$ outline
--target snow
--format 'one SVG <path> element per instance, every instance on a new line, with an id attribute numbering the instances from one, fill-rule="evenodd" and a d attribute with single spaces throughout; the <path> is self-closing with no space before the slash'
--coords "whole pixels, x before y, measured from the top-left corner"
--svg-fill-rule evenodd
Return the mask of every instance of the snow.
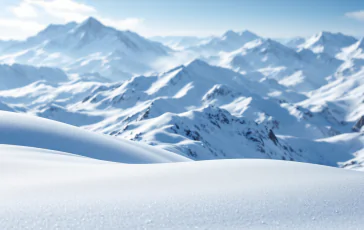
<path id="1" fill-rule="evenodd" d="M 364 93 L 364 40 L 339 33 L 321 32 L 309 38 L 296 38 L 278 42 L 269 38 L 263 38 L 249 31 L 237 32 L 230 30 L 218 37 L 157 37 L 148 39 L 130 31 L 121 31 L 108 27 L 91 17 L 80 23 L 73 22 L 62 25 L 49 25 L 46 29 L 23 41 L 0 41 L 0 178 L 0 229 L 187 229 L 192 228 L 217 229 L 361 229 L 364 206 L 362 199 L 364 191 L 363 174 L 355 171 L 364 171 Z"/>
<path id="2" fill-rule="evenodd" d="M 72 76 L 70 81 L 50 85 L 47 81 L 37 81 L 20 89 L 0 90 L 0 99 L 3 103 L 3 110 L 22 112 L 81 127 L 85 129 L 117 137 L 117 139 L 126 139 L 145 143 L 195 160 L 243 158 L 262 158 L 290 160 L 335 166 L 354 157 L 354 153 L 360 149 L 338 148 L 342 151 L 336 153 L 335 157 L 323 154 L 320 146 L 315 144 L 315 139 L 333 136 L 350 131 L 360 114 L 360 107 L 354 104 L 346 109 L 348 113 L 355 109 L 353 118 L 340 115 L 340 107 L 333 102 L 329 104 L 323 95 L 319 96 L 323 101 L 316 99 L 315 91 L 311 91 L 309 97 L 286 87 L 282 83 L 261 74 L 235 72 L 230 69 L 210 65 L 203 61 L 197 59 L 185 65 L 176 67 L 167 72 L 149 76 L 136 76 L 122 83 L 108 83 L 98 76 Z M 297 147 L 278 136 L 279 144 L 275 144 L 268 135 L 271 129 L 279 136 L 293 136 L 304 142 L 301 138 L 308 139 L 313 142 L 308 148 Z M 275 49 L 296 55 L 295 51 L 285 48 L 273 41 L 258 40 L 246 46 Z M 353 100 L 361 96 L 358 88 L 353 95 Z M 308 84 L 307 79 L 303 77 L 301 85 Z M 309 51 L 306 55 L 316 55 Z M 295 75 L 288 79 L 294 79 Z"/>
<path id="3" fill-rule="evenodd" d="M 0 111 L 0 128 L 2 131 L 0 134 L 0 144 L 27 146 L 32 147 L 54 150 L 70 153 L 102 160 L 126 163 L 156 163 L 182 161 L 187 161 L 188 159 L 172 153 L 152 148 L 146 145 L 135 143 L 125 140 L 117 140 L 112 137 L 80 129 L 76 127 L 46 119 L 15 113 Z"/>
<path id="4" fill-rule="evenodd" d="M 63 82 L 68 80 L 67 75 L 61 70 L 57 68 L 37 67 L 18 64 L 6 65 L 8 64 L 0 64 L 0 90 L 4 90 L 22 87 L 37 81 L 44 80 L 51 84 Z"/>
<path id="5" fill-rule="evenodd" d="M 189 47 L 189 49 L 199 52 L 210 54 L 217 53 L 221 51 L 230 52 L 235 50 L 241 47 L 245 44 L 252 41 L 260 38 L 259 36 L 247 30 L 239 32 L 235 32 L 235 31 L 230 30 L 226 32 L 221 36 L 211 38 L 211 40 L 202 44 L 195 46 Z"/>
<path id="6" fill-rule="evenodd" d="M 349 148 L 345 141 L 337 141 L 338 145 L 325 142 L 317 144 L 320 140 L 352 133 L 354 124 L 363 116 L 362 81 L 364 62 L 362 54 L 363 39 L 357 40 L 347 35 L 322 32 L 308 39 L 298 38 L 290 41 L 302 44 L 295 47 L 286 43 L 282 44 L 270 38 L 263 38 L 249 31 L 227 31 L 222 36 L 203 38 L 189 38 L 173 37 L 162 39 L 166 44 L 171 39 L 176 42 L 184 40 L 186 46 L 178 50 L 173 50 L 129 31 L 121 31 L 105 26 L 94 18 L 90 18 L 81 23 L 70 23 L 63 25 L 51 25 L 36 35 L 24 41 L 4 43 L 4 49 L 1 53 L 3 61 L 32 63 L 38 65 L 55 65 L 64 69 L 24 66 L 19 64 L 3 65 L 5 79 L 0 82 L 4 87 L 0 89 L 0 109 L 34 115 L 77 126 L 84 129 L 155 146 L 195 160 L 238 158 L 257 158 L 282 159 L 336 166 L 353 158 L 364 145 L 357 144 L 355 148 Z M 322 153 L 322 146 L 330 147 L 335 146 L 339 149 L 333 156 Z M 269 137 L 271 131 L 277 136 L 278 144 Z M 309 144 L 303 146 L 296 141 Z M 248 150 L 242 154 L 241 149 Z M 12 74 L 6 73 L 9 68 Z"/>
<path id="7" fill-rule="evenodd" d="M 328 54 L 334 57 L 341 49 L 349 46 L 357 42 L 357 39 L 351 36 L 345 35 L 341 33 L 333 33 L 325 31 L 321 31 L 321 32 L 312 36 L 312 37 L 307 39 L 305 43 L 299 45 L 299 49 L 300 48 L 310 49 L 316 53 L 321 53 L 323 52 Z"/>
<path id="8" fill-rule="evenodd" d="M 130 165 L 101 161 L 54 151 L 15 146 L 0 145 L 2 183 L 0 185 L 1 220 L 0 229 L 47 229 L 51 228 L 64 229 L 188 229 L 196 228 L 217 229 L 361 229 L 364 212 L 364 204 L 361 200 L 364 194 L 364 175 L 359 172 L 300 163 L 265 160 L 234 160 L 193 162 L 145 165 Z"/>

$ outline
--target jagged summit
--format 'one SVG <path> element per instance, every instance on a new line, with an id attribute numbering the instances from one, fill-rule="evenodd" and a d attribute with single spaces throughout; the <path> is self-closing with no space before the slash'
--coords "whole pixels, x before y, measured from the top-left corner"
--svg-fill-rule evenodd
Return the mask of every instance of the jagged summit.
<path id="1" fill-rule="evenodd" d="M 229 30 L 225 32 L 222 36 L 224 37 L 237 36 L 238 35 L 235 31 L 231 30 Z"/>
<path id="2" fill-rule="evenodd" d="M 85 20 L 76 27 L 73 32 L 75 33 L 79 32 L 84 33 L 82 32 L 95 33 L 106 33 L 101 30 L 109 29 L 111 31 L 116 31 L 116 30 L 106 26 L 99 21 L 95 18 L 93 17 L 89 17 L 89 18 Z"/>
<path id="3" fill-rule="evenodd" d="M 200 67 L 205 67 L 210 66 L 209 64 L 204 61 L 200 59 L 194 59 L 194 60 L 190 62 L 190 63 L 186 65 L 186 67 L 190 67 L 191 68 L 199 66 Z"/>

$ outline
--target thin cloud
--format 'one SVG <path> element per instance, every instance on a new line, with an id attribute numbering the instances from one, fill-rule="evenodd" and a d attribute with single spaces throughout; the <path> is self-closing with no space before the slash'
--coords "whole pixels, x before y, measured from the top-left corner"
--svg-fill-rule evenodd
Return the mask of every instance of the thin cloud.
<path id="1" fill-rule="evenodd" d="M 26 3 L 39 9 L 48 14 L 48 16 L 56 17 L 65 21 L 82 21 L 84 18 L 97 12 L 95 8 L 91 6 L 85 4 L 79 3 L 73 0 L 54 0 L 50 1 L 40 0 L 25 0 Z"/>
<path id="2" fill-rule="evenodd" d="M 1 31 L 3 31 L 6 33 L 0 33 L 0 38 L 3 39 L 22 39 L 24 38 L 24 34 L 34 34 L 41 30 L 45 28 L 45 25 L 42 24 L 35 21 L 25 20 L 13 18 L 9 19 L 10 18 L 0 18 L 0 27 Z"/>
<path id="3" fill-rule="evenodd" d="M 128 18 L 120 20 L 116 20 L 108 18 L 98 17 L 97 17 L 103 24 L 116 28 L 120 30 L 135 30 L 137 29 L 143 24 L 144 20 L 145 19 L 139 18 Z"/>
<path id="4" fill-rule="evenodd" d="M 38 16 L 37 13 L 36 8 L 35 8 L 30 4 L 28 4 L 25 0 L 23 3 L 22 1 L 19 5 L 15 6 L 9 8 L 10 12 L 12 12 L 16 17 L 21 18 L 35 18 Z"/>
<path id="5" fill-rule="evenodd" d="M 345 14 L 346 17 L 354 19 L 361 21 L 364 21 L 364 10 L 360 10 L 362 11 L 349 12 Z"/>

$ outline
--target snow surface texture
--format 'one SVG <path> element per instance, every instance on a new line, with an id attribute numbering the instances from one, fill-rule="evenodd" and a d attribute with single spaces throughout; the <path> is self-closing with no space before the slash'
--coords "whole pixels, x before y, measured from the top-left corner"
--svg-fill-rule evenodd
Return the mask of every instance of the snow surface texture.
<path id="1" fill-rule="evenodd" d="M 4 62 L 55 66 L 63 69 L 36 67 L 19 64 L 3 64 L 0 69 L 0 110 L 26 113 L 58 121 L 116 137 L 121 140 L 127 139 L 155 146 L 194 160 L 237 158 L 264 158 L 297 161 L 344 167 L 364 148 L 363 129 L 360 121 L 364 114 L 363 76 L 364 70 L 363 40 L 338 33 L 321 32 L 309 38 L 297 38 L 281 43 L 268 38 L 263 38 L 249 31 L 236 32 L 229 31 L 220 36 L 204 38 L 190 37 L 163 37 L 151 38 L 165 44 L 154 42 L 129 31 L 120 31 L 103 25 L 94 18 L 90 18 L 81 23 L 71 23 L 64 25 L 51 25 L 44 30 L 24 41 L 2 42 L 0 59 Z"/>
<path id="2" fill-rule="evenodd" d="M 233 160 L 194 162 L 146 165 L 131 165 L 100 161 L 54 151 L 15 146 L 1 145 L 0 150 L 1 196 L 0 229 L 151 229 L 193 229 L 197 228 L 208 229 L 361 229 L 364 212 L 364 174 L 353 171 L 292 162 L 261 160 Z"/>

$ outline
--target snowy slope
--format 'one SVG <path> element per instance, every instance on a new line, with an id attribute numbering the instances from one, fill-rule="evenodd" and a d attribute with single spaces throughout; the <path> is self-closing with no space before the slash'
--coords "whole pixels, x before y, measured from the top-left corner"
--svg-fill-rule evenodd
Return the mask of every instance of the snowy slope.
<path id="1" fill-rule="evenodd" d="M 302 49 L 298 51 L 287 47 L 271 39 L 258 39 L 251 42 L 247 43 L 242 47 L 232 52 L 224 53 L 220 55 L 220 61 L 219 65 L 231 68 L 237 71 L 246 73 L 253 72 L 259 72 L 265 77 L 279 81 L 279 83 L 298 92 L 307 92 L 315 89 L 327 83 L 326 78 L 334 74 L 337 69 L 343 62 L 325 54 L 316 54 L 307 49 Z"/>
<path id="2" fill-rule="evenodd" d="M 319 33 L 314 35 L 306 40 L 306 42 L 298 46 L 298 48 L 302 48 L 309 49 L 316 53 L 326 53 L 334 57 L 341 51 L 341 49 L 349 46 L 354 44 L 357 40 L 357 39 L 351 36 L 345 35 L 341 33 L 333 33 L 325 31 L 323 31 Z"/>
<path id="3" fill-rule="evenodd" d="M 52 151 L 10 146 L 0 146 L 0 170 L 2 177 L 0 203 L 0 229 L 47 229 L 51 228 L 64 229 L 183 229 L 201 228 L 206 229 L 361 229 L 364 206 L 362 199 L 364 195 L 364 175 L 358 172 L 313 165 L 289 162 L 262 160 L 233 160 L 144 165 L 132 165 L 109 163 Z"/>
<path id="4" fill-rule="evenodd" d="M 202 61 L 196 60 L 186 65 L 177 67 L 165 73 L 157 75 L 134 77 L 123 83 L 105 83 L 77 79 L 56 85 L 50 85 L 46 82 L 37 82 L 17 90 L 0 91 L 0 101 L 13 108 L 23 108 L 26 113 L 82 127 L 86 129 L 157 146 L 190 158 L 201 160 L 227 158 L 267 158 L 292 160 L 322 164 L 335 165 L 343 160 L 350 160 L 353 151 L 342 151 L 342 157 L 329 159 L 314 149 L 303 151 L 299 148 L 294 148 L 278 137 L 276 141 L 274 135 L 292 136 L 311 139 L 323 138 L 351 131 L 353 124 L 345 122 L 344 118 L 333 118 L 330 110 L 312 112 L 305 106 L 295 104 L 309 99 L 303 95 L 290 90 L 272 79 L 248 80 L 256 77 L 253 73 L 241 74 L 228 69 L 209 65 Z"/>
<path id="5" fill-rule="evenodd" d="M 353 59 L 353 58 L 358 59 L 364 59 L 364 38 L 361 38 L 360 40 L 350 46 L 347 47 L 341 50 L 343 51 L 337 55 L 337 57 L 344 60 Z"/>
<path id="6" fill-rule="evenodd" d="M 0 144 L 26 146 L 65 152 L 101 160 L 126 163 L 155 163 L 183 161 L 187 161 L 187 159 L 172 153 L 156 149 L 149 146 L 124 140 L 117 140 L 112 137 L 100 134 L 93 133 L 73 126 L 45 119 L 27 115 L 0 111 L 0 128 L 2 131 L 0 134 Z"/>
<path id="7" fill-rule="evenodd" d="M 363 101 L 364 83 L 364 69 L 359 70 L 361 71 L 349 76 L 341 77 L 318 89 L 310 93 L 310 97 L 306 100 L 300 102 L 300 106 L 301 105 L 314 111 L 321 111 L 328 108 L 333 112 L 333 115 L 336 119 L 344 121 L 353 123 L 360 119 L 360 117 L 364 115 L 364 105 Z"/>

